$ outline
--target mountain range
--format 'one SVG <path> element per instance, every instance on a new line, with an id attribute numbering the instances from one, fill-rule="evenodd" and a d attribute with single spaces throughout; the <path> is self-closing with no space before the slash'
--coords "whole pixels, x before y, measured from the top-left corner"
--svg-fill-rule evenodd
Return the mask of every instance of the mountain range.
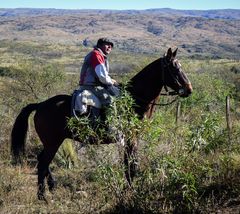
<path id="1" fill-rule="evenodd" d="M 114 42 L 117 49 L 134 53 L 153 54 L 160 54 L 169 47 L 178 47 L 181 54 L 188 57 L 203 58 L 219 58 L 240 59 L 240 10 L 236 9 L 216 10 L 176 10 L 167 8 L 159 9 L 137 10 L 72 10 L 50 9 L 37 9 L 23 8 L 21 9 L 0 9 L 0 41 L 31 41 L 41 43 L 52 43 L 91 46 L 95 44 L 98 38 L 103 37 L 109 37 Z"/>

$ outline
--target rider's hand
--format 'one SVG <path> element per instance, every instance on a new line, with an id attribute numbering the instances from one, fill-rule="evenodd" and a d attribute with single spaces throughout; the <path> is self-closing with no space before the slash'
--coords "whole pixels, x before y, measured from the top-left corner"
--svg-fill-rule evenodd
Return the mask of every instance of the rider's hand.
<path id="1" fill-rule="evenodd" d="M 113 85 L 116 85 L 117 87 L 118 84 L 116 80 L 112 79 Z"/>

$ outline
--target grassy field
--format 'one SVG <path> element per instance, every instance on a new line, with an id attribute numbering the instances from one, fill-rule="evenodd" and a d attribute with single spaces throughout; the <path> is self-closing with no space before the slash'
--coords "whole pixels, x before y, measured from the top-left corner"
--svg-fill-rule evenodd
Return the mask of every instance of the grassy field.
<path id="1" fill-rule="evenodd" d="M 181 106 L 181 113 L 177 124 L 175 115 L 177 103 L 164 107 L 157 108 L 153 119 L 145 122 L 142 131 L 138 154 L 139 164 L 139 171 L 133 184 L 132 188 L 128 188 L 123 172 L 122 159 L 122 148 L 115 145 L 102 145 L 86 146 L 80 149 L 78 144 L 67 139 L 60 149 L 51 166 L 58 183 L 56 191 L 52 193 L 47 191 L 47 203 L 37 200 L 36 193 L 37 189 L 36 156 L 41 148 L 41 144 L 35 133 L 32 118 L 30 122 L 30 129 L 27 141 L 27 154 L 22 166 L 15 166 L 11 165 L 10 144 L 10 132 L 14 121 L 21 108 L 30 102 L 40 101 L 59 93 L 71 93 L 78 83 L 78 73 L 83 57 L 90 49 L 77 46 L 51 44 L 43 46 L 36 43 L 23 43 L 17 42 L 11 45 L 7 43 L 0 43 L 0 86 L 1 90 L 0 105 L 0 213 L 171 213 L 239 213 L 240 207 L 240 184 L 239 180 L 240 170 L 240 92 L 240 61 L 224 60 L 199 60 L 179 57 L 184 71 L 188 74 L 194 89 L 192 96 L 186 99 L 179 99 Z M 157 57 L 152 55 L 130 55 L 116 50 L 111 56 L 112 72 L 120 81 L 124 81 L 134 74 Z M 231 131 L 227 130 L 226 119 L 225 102 L 226 96 L 230 96 L 231 110 L 230 114 L 232 127 Z M 167 102 L 170 98 L 163 97 L 159 102 Z M 42 84 L 49 87 L 42 88 Z"/>

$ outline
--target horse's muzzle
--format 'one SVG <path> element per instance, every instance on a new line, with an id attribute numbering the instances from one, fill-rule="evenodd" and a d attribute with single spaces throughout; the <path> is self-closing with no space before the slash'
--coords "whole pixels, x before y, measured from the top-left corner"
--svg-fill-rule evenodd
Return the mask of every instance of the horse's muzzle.
<path id="1" fill-rule="evenodd" d="M 185 85 L 185 87 L 180 89 L 178 93 L 179 93 L 179 96 L 183 97 L 187 97 L 191 95 L 192 91 L 193 91 L 191 83 L 189 83 Z"/>

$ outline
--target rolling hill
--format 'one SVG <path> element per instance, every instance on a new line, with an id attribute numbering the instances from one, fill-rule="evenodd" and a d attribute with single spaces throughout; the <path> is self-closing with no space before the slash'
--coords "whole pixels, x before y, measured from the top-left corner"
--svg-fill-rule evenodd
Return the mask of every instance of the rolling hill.
<path id="1" fill-rule="evenodd" d="M 141 10 L 70 10 L 48 9 L 27 9 L 0 9 L 0 41 L 33 41 L 41 43 L 54 43 L 77 45 L 93 46 L 99 37 L 106 36 L 112 39 L 115 43 L 118 49 L 130 52 L 137 53 L 152 54 L 161 53 L 169 47 L 178 47 L 183 55 L 198 58 L 220 58 L 239 59 L 240 53 L 240 10 L 210 10 L 206 11 L 190 10 L 157 9 Z"/>

